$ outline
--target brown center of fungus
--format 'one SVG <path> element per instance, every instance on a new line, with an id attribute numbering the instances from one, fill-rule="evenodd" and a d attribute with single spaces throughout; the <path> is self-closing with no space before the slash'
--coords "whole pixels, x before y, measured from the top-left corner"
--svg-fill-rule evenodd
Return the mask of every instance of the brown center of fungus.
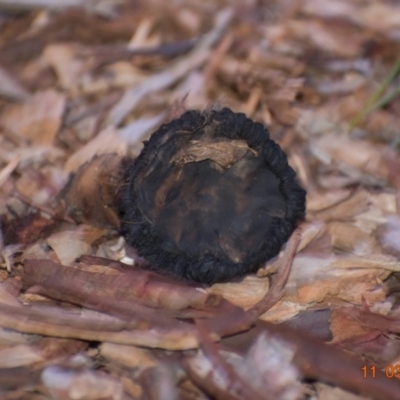
<path id="1" fill-rule="evenodd" d="M 136 248 L 139 254 L 147 259 L 151 267 L 178 278 L 206 283 L 225 281 L 257 270 L 263 262 L 277 254 L 294 229 L 296 224 L 304 216 L 305 193 L 294 180 L 294 172 L 287 162 L 287 157 L 275 142 L 269 139 L 269 133 L 263 126 L 225 108 L 220 111 L 213 111 L 204 114 L 197 111 L 189 111 L 178 119 L 160 127 L 148 141 L 139 157 L 128 166 L 125 175 L 125 183 L 121 190 L 121 213 L 122 229 L 128 243 Z"/>

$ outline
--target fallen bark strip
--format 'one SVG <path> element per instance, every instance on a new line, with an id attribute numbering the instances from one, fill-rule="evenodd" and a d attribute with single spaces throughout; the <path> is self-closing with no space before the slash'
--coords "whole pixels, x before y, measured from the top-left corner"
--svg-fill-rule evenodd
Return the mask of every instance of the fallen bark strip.
<path id="1" fill-rule="evenodd" d="M 97 320 L 93 318 L 87 318 L 69 313 L 68 316 L 57 307 L 57 321 L 49 320 L 49 309 L 41 310 L 36 307 L 12 306 L 0 304 L 0 326 L 25 333 L 93 341 L 105 341 L 119 344 L 143 346 L 153 348 L 162 348 L 168 350 L 180 350 L 197 348 L 199 344 L 197 330 L 194 326 L 177 321 L 175 327 L 170 329 L 144 326 L 140 329 L 132 329 L 133 322 Z M 363 363 L 357 359 L 346 354 L 341 350 L 289 328 L 264 322 L 259 322 L 256 329 L 251 330 L 250 343 L 256 334 L 265 331 L 295 346 L 296 352 L 294 363 L 306 377 L 320 379 L 356 393 L 360 393 L 370 396 L 378 400 L 397 400 L 400 389 L 400 382 L 378 375 L 373 379 L 364 379 L 362 371 Z M 211 334 L 211 340 L 219 340 L 215 334 Z"/>
<path id="2" fill-rule="evenodd" d="M 135 316 L 142 315 L 144 319 L 152 320 L 158 322 L 164 318 L 165 313 L 161 314 L 157 309 L 168 310 L 170 316 L 182 317 L 187 316 L 187 309 L 207 310 L 222 305 L 222 300 L 217 296 L 208 294 L 196 288 L 179 284 L 147 271 L 133 269 L 125 273 L 108 274 L 85 271 L 79 268 L 67 267 L 49 260 L 39 260 L 33 259 L 24 261 L 24 272 L 23 279 L 24 289 L 47 296 L 54 299 L 80 305 L 84 307 L 119 316 Z"/>
<path id="3" fill-rule="evenodd" d="M 117 319 L 105 321 L 82 317 L 81 315 L 63 312 L 57 307 L 52 315 L 48 309 L 38 309 L 37 307 L 11 306 L 0 304 L 0 326 L 26 333 L 67 338 L 72 338 L 95 341 L 105 341 L 122 344 L 161 348 L 171 350 L 180 350 L 198 347 L 197 329 L 193 326 L 175 320 L 175 325 L 172 329 L 159 328 L 152 326 L 143 325 L 141 329 L 132 329 L 136 322 L 117 321 Z M 258 332 L 264 331 L 288 342 L 296 347 L 295 365 L 301 370 L 306 377 L 319 379 L 357 393 L 363 393 L 379 400 L 397 399 L 400 383 L 378 375 L 375 379 L 364 379 L 362 372 L 362 362 L 345 354 L 340 350 L 314 338 L 302 334 L 295 330 L 285 327 L 264 322 L 257 322 Z M 218 340 L 218 336 L 211 334 L 212 340 Z M 251 329 L 252 336 L 257 333 L 257 329 Z"/>
<path id="4" fill-rule="evenodd" d="M 92 317 L 88 318 L 81 315 L 63 312 L 58 308 L 54 310 L 53 316 L 49 318 L 49 309 L 42 309 L 32 306 L 10 306 L 0 303 L 0 327 L 11 329 L 19 332 L 64 338 L 71 338 L 91 341 L 110 342 L 119 344 L 143 346 L 153 348 L 160 348 L 168 350 L 178 350 L 189 349 L 198 347 L 197 332 L 196 328 L 192 325 L 176 320 L 173 327 L 150 326 L 139 321 L 124 322 L 116 319 L 98 320 Z"/>

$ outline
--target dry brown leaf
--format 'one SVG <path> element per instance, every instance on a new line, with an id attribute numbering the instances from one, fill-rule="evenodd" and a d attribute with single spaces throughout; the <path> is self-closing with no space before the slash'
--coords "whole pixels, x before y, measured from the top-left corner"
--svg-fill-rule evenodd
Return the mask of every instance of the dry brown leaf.
<path id="1" fill-rule="evenodd" d="M 0 148 L 0 158 L 6 162 L 10 162 L 16 158 L 20 159 L 18 169 L 23 169 L 27 167 L 31 167 L 34 165 L 36 169 L 37 167 L 47 163 L 54 163 L 58 162 L 65 157 L 65 152 L 61 149 L 54 146 L 50 147 L 46 145 L 47 146 L 37 146 L 33 145 L 28 147 L 25 144 L 15 149 L 15 151 L 7 151 L 4 149 Z M 63 171 L 59 171 L 60 174 L 61 176 Z"/>
<path id="2" fill-rule="evenodd" d="M 118 199 L 118 191 L 123 182 L 122 171 L 121 165 L 124 159 L 119 155 L 115 154 L 104 154 L 96 157 L 80 167 L 76 173 L 70 180 L 63 192 L 62 199 L 65 201 L 66 213 L 79 223 L 83 222 L 102 227 L 119 227 L 120 222 L 118 216 L 118 211 L 116 206 Z"/>
<path id="3" fill-rule="evenodd" d="M 387 222 L 380 227 L 377 232 L 377 236 L 380 243 L 385 250 L 390 253 L 399 257 L 400 253 L 400 217 L 394 216 L 387 220 Z"/>
<path id="4" fill-rule="evenodd" d="M 92 254 L 92 244 L 106 233 L 106 231 L 89 225 L 81 225 L 75 229 L 55 232 L 49 237 L 46 240 L 49 246 L 53 249 L 61 263 L 68 266 L 73 264 L 76 259 L 83 255 L 88 255 Z"/>
<path id="5" fill-rule="evenodd" d="M 387 33 L 391 29 L 400 28 L 400 7 L 397 5 L 395 6 L 387 4 L 371 2 L 368 7 L 361 7 L 354 15 L 355 19 L 360 23 L 367 26 L 369 28 L 383 33 Z"/>
<path id="6" fill-rule="evenodd" d="M 337 164 L 338 168 L 345 173 L 355 176 L 362 179 L 364 174 L 372 178 L 377 182 L 387 181 L 389 177 L 389 171 L 384 159 L 384 152 L 385 146 L 374 144 L 368 141 L 351 139 L 347 136 L 341 135 L 328 134 L 316 139 L 310 144 L 310 148 L 314 155 L 320 159 L 320 161 L 328 165 L 333 165 Z"/>
<path id="7" fill-rule="evenodd" d="M 315 46 L 323 51 L 331 52 L 337 56 L 346 57 L 354 57 L 358 56 L 360 49 L 360 37 L 355 35 L 351 37 L 345 34 L 345 30 L 339 33 L 332 28 L 332 24 L 325 24 L 321 21 L 307 19 L 309 20 L 292 20 L 287 24 L 288 36 L 292 37 L 294 36 L 300 40 L 307 40 Z"/>
<path id="8" fill-rule="evenodd" d="M 389 5 L 384 2 L 378 2 L 354 3 L 342 0 L 306 0 L 302 5 L 302 11 L 308 15 L 317 16 L 324 18 L 337 18 L 348 19 L 375 31 L 386 33 L 390 30 L 400 26 L 400 7 L 393 4 Z"/>
<path id="9" fill-rule="evenodd" d="M 344 0 L 305 0 L 302 4 L 302 12 L 308 15 L 317 16 L 325 18 L 331 17 L 349 17 L 357 11 L 356 5 Z"/>
<path id="10" fill-rule="evenodd" d="M 393 257 L 372 255 L 365 257 L 359 257 L 354 255 L 342 256 L 333 256 L 320 258 L 300 254 L 295 257 L 283 299 L 260 318 L 270 321 L 281 321 L 289 319 L 302 310 L 315 307 L 320 308 L 334 304 L 341 305 L 350 303 L 355 304 L 361 304 L 364 298 L 368 304 L 385 300 L 386 292 L 381 283 L 393 272 L 400 271 L 400 262 Z"/>
<path id="11" fill-rule="evenodd" d="M 104 154 L 110 154 L 114 153 L 123 156 L 127 154 L 127 142 L 119 135 L 117 130 L 109 126 L 102 131 L 84 146 L 71 155 L 65 164 L 64 170 L 68 173 L 75 172 L 84 164 L 89 161 L 94 157 Z"/>
<path id="12" fill-rule="evenodd" d="M 81 80 L 81 89 L 83 93 L 93 95 L 99 93 L 101 94 L 108 90 L 116 88 L 125 88 L 132 85 L 137 85 L 146 78 L 146 75 L 140 70 L 130 63 L 121 61 L 108 66 L 105 69 L 105 73 L 97 77 L 87 76 L 85 80 Z"/>
<path id="13" fill-rule="evenodd" d="M 255 48 L 250 50 L 249 59 L 252 63 L 266 67 L 266 68 L 287 70 L 291 76 L 297 76 L 301 74 L 305 68 L 305 64 L 300 62 L 294 56 L 282 54 L 278 52 L 271 52 L 264 49 Z M 289 80 L 290 86 L 294 83 L 301 82 L 294 79 Z"/>
<path id="14" fill-rule="evenodd" d="M 120 261 L 128 265 L 135 265 L 135 260 L 131 258 L 126 255 L 126 244 L 125 240 L 123 236 L 119 236 L 118 238 L 109 240 L 104 242 L 99 245 L 96 254 L 97 257 L 101 257 L 106 258 L 112 260 Z"/>
<path id="15" fill-rule="evenodd" d="M 323 301 L 326 295 L 330 297 L 336 295 L 338 299 L 359 304 L 361 303 L 363 297 L 370 303 L 384 299 L 385 295 L 383 290 L 375 290 L 380 283 L 389 276 L 391 272 L 399 271 L 400 267 L 400 262 L 394 258 L 387 256 L 382 256 L 376 255 L 367 257 L 347 256 L 338 256 L 320 260 L 299 256 L 294 261 L 293 267 L 286 290 L 287 299 L 292 301 L 297 298 L 300 303 L 306 304 Z"/>
<path id="16" fill-rule="evenodd" d="M 330 322 L 330 327 L 333 337 L 332 344 L 337 343 L 360 336 L 370 333 L 375 330 L 374 329 L 363 326 L 360 322 L 356 320 L 346 311 L 346 306 L 332 311 Z"/>
<path id="17" fill-rule="evenodd" d="M 369 207 L 362 213 L 355 215 L 355 221 L 357 226 L 367 232 L 373 232 L 380 224 L 385 223 L 392 217 L 398 215 L 399 208 L 396 193 L 389 191 L 381 191 L 377 193 L 370 193 L 369 199 L 370 203 Z"/>
<path id="18" fill-rule="evenodd" d="M 39 171 L 34 172 L 30 167 L 23 169 L 21 176 L 15 181 L 15 186 L 19 194 L 30 200 L 33 203 L 44 205 L 51 203 L 64 186 L 67 180 L 67 176 L 57 169 L 49 167 L 44 167 Z"/>
<path id="19" fill-rule="evenodd" d="M 342 137 L 346 131 L 347 124 L 340 116 L 338 111 L 332 106 L 328 106 L 321 106 L 316 109 L 307 109 L 301 111 L 296 125 L 296 129 L 301 136 L 306 139 L 312 139 L 321 137 L 326 135 L 329 136 Z M 321 159 L 321 162 L 329 163 L 331 161 L 324 152 L 318 152 L 318 148 L 313 147 L 312 151 L 316 152 L 315 156 Z"/>
<path id="20" fill-rule="evenodd" d="M 83 61 L 77 58 L 77 52 L 79 48 L 76 44 L 68 43 L 64 43 L 60 44 L 51 44 L 45 47 L 43 51 L 43 57 L 52 67 L 56 73 L 60 84 L 63 89 L 69 92 L 73 92 L 77 90 L 82 80 L 82 76 L 84 71 L 84 65 Z"/>
<path id="21" fill-rule="evenodd" d="M 374 254 L 378 254 L 381 252 L 378 244 L 374 237 L 370 235 L 370 233 L 362 230 L 356 226 L 348 223 L 338 222 L 335 221 L 327 223 L 327 230 L 331 236 L 333 247 L 338 250 L 348 253 L 349 252 L 353 252 L 359 255 Z"/>
<path id="22" fill-rule="evenodd" d="M 273 307 L 266 313 L 259 318 L 265 321 L 276 323 L 281 323 L 289 320 L 295 317 L 300 313 L 308 310 L 313 308 L 314 304 L 300 304 L 295 302 L 289 301 L 281 300 Z"/>
<path id="23" fill-rule="evenodd" d="M 196 162 L 206 160 L 210 160 L 214 169 L 221 170 L 224 168 L 229 168 L 249 152 L 255 153 L 255 151 L 251 149 L 245 141 L 241 140 L 232 140 L 228 141 L 222 140 L 218 141 L 194 140 L 189 142 L 187 146 L 179 151 L 170 161 L 180 165 L 192 162 Z"/>
<path id="24" fill-rule="evenodd" d="M 0 283 L 0 303 L 1 303 L 13 306 L 17 306 L 21 305 L 21 304 L 17 298 L 17 294 L 15 288 L 12 287 L 10 280 L 3 282 Z"/>
<path id="25" fill-rule="evenodd" d="M 25 251 L 23 253 L 21 259 L 23 261 L 27 259 L 35 259 L 50 260 L 51 258 L 48 251 L 48 247 L 45 243 L 39 242 L 38 241 L 33 244 L 32 245 L 27 247 Z"/>
<path id="26" fill-rule="evenodd" d="M 368 81 L 365 77 L 357 73 L 352 72 L 346 74 L 343 79 L 339 80 L 338 79 L 332 80 L 327 80 L 319 82 L 316 89 L 318 93 L 325 95 L 332 94 L 350 94 L 366 85 Z"/>
<path id="27" fill-rule="evenodd" d="M 310 223 L 303 223 L 302 228 L 302 233 L 301 240 L 297 252 L 302 251 L 314 242 L 314 243 L 323 237 L 326 233 L 326 224 L 319 221 L 315 221 Z"/>
<path id="28" fill-rule="evenodd" d="M 318 383 L 316 384 L 318 400 L 369 400 L 371 397 L 360 396 L 349 392 L 337 387 L 333 387 L 322 383 Z"/>
<path id="29" fill-rule="evenodd" d="M 135 382 L 134 380 L 129 378 L 125 376 L 122 376 L 120 380 L 126 393 L 130 394 L 134 399 L 137 398 L 141 398 L 143 395 L 143 390 L 142 386 Z"/>
<path id="30" fill-rule="evenodd" d="M 237 85 L 242 77 L 250 76 L 253 80 L 257 80 L 265 86 L 270 88 L 279 89 L 285 86 L 285 76 L 280 69 L 269 69 L 258 67 L 258 66 L 248 62 L 240 60 L 240 61 L 227 55 L 221 62 L 218 68 L 219 74 L 222 79 Z"/>
<path id="31" fill-rule="evenodd" d="M 33 243 L 35 241 L 39 240 L 48 234 L 57 225 L 57 221 L 52 218 L 46 218 L 37 212 L 29 213 L 23 216 L 24 217 L 15 218 L 9 221 L 3 223 L 4 240 L 6 244 L 25 245 Z"/>
<path id="32" fill-rule="evenodd" d="M 65 95 L 51 89 L 38 92 L 24 102 L 19 104 L 11 105 L 4 110 L 0 117 L 0 121 L 7 129 L 31 140 L 32 144 L 37 145 L 50 146 L 54 144 L 54 141 L 59 130 L 66 103 L 66 99 Z"/>
<path id="33" fill-rule="evenodd" d="M 320 211 L 324 209 L 328 209 L 333 206 L 341 202 L 350 197 L 351 191 L 347 189 L 340 190 L 333 190 L 321 192 L 312 191 L 307 194 L 307 212 L 315 212 Z"/>
<path id="34" fill-rule="evenodd" d="M 326 221 L 339 220 L 351 220 L 356 216 L 365 212 L 369 209 L 371 195 L 368 191 L 360 189 L 352 193 L 347 197 L 344 198 L 341 196 L 336 197 L 336 202 L 332 204 L 325 208 L 319 209 L 318 211 L 311 213 L 312 217 L 318 220 Z"/>
<path id="35" fill-rule="evenodd" d="M 0 65 L 0 95 L 2 96 L 9 97 L 10 99 L 22 101 L 28 99 L 30 95 L 26 89 L 10 74 L 10 72 L 5 69 Z"/>
<path id="36" fill-rule="evenodd" d="M 254 276 L 248 276 L 238 283 L 220 283 L 212 285 L 207 291 L 209 293 L 220 295 L 234 304 L 246 310 L 250 308 L 259 301 L 260 301 L 269 289 L 269 280 L 265 278 L 261 278 Z"/>

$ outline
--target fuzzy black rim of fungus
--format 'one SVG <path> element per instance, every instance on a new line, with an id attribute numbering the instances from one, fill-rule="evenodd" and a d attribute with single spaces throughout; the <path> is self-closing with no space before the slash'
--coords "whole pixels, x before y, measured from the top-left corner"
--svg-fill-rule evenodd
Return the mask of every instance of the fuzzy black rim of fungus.
<path id="1" fill-rule="evenodd" d="M 275 142 L 269 138 L 269 132 L 262 124 L 252 121 L 243 114 L 226 109 L 205 112 L 195 111 L 185 112 L 181 117 L 161 126 L 145 144 L 141 154 L 125 168 L 124 183 L 120 190 L 121 227 L 128 244 L 136 248 L 139 254 L 149 262 L 149 267 L 176 278 L 208 284 L 230 280 L 255 271 L 266 261 L 276 255 L 287 240 L 300 220 L 304 218 L 306 192 L 296 183 L 294 170 L 288 165 L 287 156 Z"/>

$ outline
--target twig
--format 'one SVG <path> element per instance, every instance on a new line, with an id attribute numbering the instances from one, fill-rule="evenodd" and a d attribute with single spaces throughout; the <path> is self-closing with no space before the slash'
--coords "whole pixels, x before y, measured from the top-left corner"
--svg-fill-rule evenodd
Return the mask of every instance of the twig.
<path id="1" fill-rule="evenodd" d="M 31 207 L 35 208 L 43 212 L 51 217 L 56 220 L 61 220 L 65 222 L 75 224 L 75 221 L 68 216 L 67 215 L 63 216 L 58 216 L 56 211 L 55 211 L 49 207 L 46 206 L 35 202 L 31 199 L 25 196 L 16 190 L 13 195 L 15 197 Z"/>
<path id="2" fill-rule="evenodd" d="M 287 245 L 277 273 L 272 280 L 271 287 L 263 298 L 249 310 L 247 312 L 252 318 L 256 319 L 267 311 L 281 299 L 283 295 L 283 291 L 288 279 L 291 268 L 292 262 L 301 239 L 301 228 L 298 228 L 292 235 Z"/>
<path id="3" fill-rule="evenodd" d="M 75 115 L 70 115 L 65 119 L 64 124 L 69 127 L 74 125 L 84 118 L 101 113 L 110 108 L 119 100 L 120 95 L 116 93 L 112 93 L 107 95 L 96 102 L 87 106 L 84 110 Z"/>
<path id="4" fill-rule="evenodd" d="M 115 106 L 111 109 L 107 122 L 113 126 L 118 126 L 127 115 L 135 109 L 141 99 L 150 93 L 167 88 L 178 80 L 185 76 L 190 71 L 198 67 L 205 62 L 209 55 L 210 49 L 220 37 L 231 20 L 233 16 L 233 9 L 227 8 L 218 13 L 216 17 L 216 24 L 215 28 L 201 39 L 196 47 L 185 57 L 175 63 L 169 68 L 160 73 L 153 76 L 141 83 L 133 86 L 129 89 Z"/>
<path id="5" fill-rule="evenodd" d="M 96 69 L 108 64 L 121 60 L 129 59 L 135 56 L 153 56 L 157 55 L 166 58 L 176 57 L 184 54 L 193 49 L 197 42 L 197 40 L 187 40 L 173 43 L 165 43 L 158 46 L 135 48 L 130 48 L 126 46 L 117 47 L 113 46 L 103 46 L 92 51 L 83 51 L 84 55 L 88 53 L 95 58 L 93 69 Z"/>
<path id="6" fill-rule="evenodd" d="M 17 156 L 6 165 L 0 172 L 0 188 L 8 178 L 11 175 L 18 165 L 19 162 L 21 158 L 20 156 Z"/>
<path id="7" fill-rule="evenodd" d="M 95 317 L 86 317 L 77 313 L 60 310 L 60 307 L 51 309 L 47 308 L 43 309 L 35 306 L 10 306 L 0 302 L 0 327 L 14 330 L 24 333 L 35 334 L 65 338 L 73 338 L 91 341 L 108 342 L 120 344 L 145 346 L 151 348 L 158 347 L 171 350 L 178 350 L 197 347 L 196 330 L 186 323 L 184 328 L 180 325 L 176 328 L 159 328 L 154 326 L 150 329 L 143 325 L 143 321 L 131 318 L 129 322 L 110 317 L 106 320 L 102 319 L 100 313 Z"/>

